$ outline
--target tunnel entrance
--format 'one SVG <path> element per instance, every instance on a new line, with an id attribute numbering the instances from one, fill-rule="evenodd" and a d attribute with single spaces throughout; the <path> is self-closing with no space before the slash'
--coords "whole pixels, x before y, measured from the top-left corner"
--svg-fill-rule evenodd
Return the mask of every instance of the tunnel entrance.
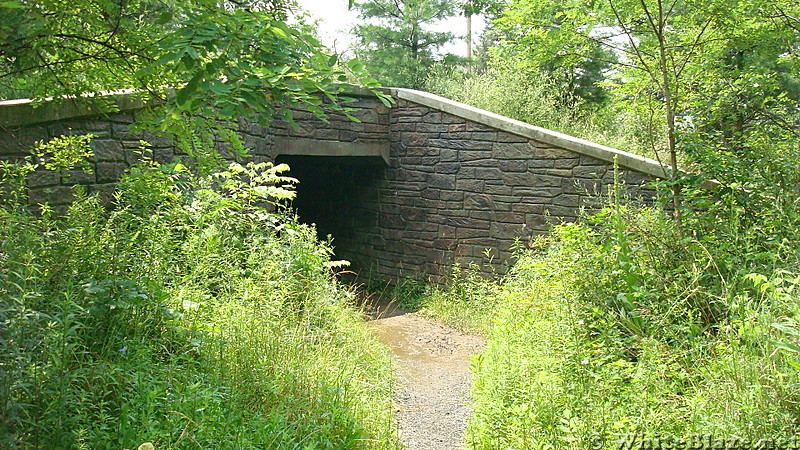
<path id="1" fill-rule="evenodd" d="M 356 265 L 363 241 L 358 232 L 377 226 L 379 206 L 377 189 L 384 178 L 385 164 L 381 158 L 281 155 L 276 158 L 276 163 L 287 163 L 290 168 L 288 175 L 299 180 L 296 190 L 297 195 L 290 205 L 296 210 L 301 223 L 315 224 L 319 239 L 325 240 L 332 235 L 336 257 L 349 260 Z"/>

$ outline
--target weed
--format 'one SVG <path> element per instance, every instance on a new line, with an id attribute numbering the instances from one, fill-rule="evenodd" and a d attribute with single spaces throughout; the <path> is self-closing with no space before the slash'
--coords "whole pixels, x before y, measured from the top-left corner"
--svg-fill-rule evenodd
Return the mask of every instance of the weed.
<path id="1" fill-rule="evenodd" d="M 385 351 L 365 329 L 358 313 L 345 305 L 349 294 L 331 278 L 327 265 L 332 249 L 316 241 L 314 230 L 298 223 L 290 213 L 276 206 L 278 199 L 292 195 L 291 180 L 281 173 L 287 168 L 265 164 L 233 165 L 207 176 L 195 176 L 180 164 L 160 165 L 146 159 L 121 179 L 114 203 L 109 208 L 79 190 L 76 199 L 62 217 L 53 217 L 46 208 L 36 215 L 23 206 L 24 196 L 10 189 L 0 205 L 0 447 L 135 448 L 144 443 L 166 448 L 336 448 L 393 447 L 396 441 L 391 413 L 391 372 Z M 4 177 L 24 176 L 25 169 L 6 171 Z"/>

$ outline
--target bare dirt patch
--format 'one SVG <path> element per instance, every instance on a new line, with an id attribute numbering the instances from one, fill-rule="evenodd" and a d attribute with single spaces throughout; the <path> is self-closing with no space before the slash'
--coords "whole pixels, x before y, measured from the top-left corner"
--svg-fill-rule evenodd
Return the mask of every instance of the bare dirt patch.
<path id="1" fill-rule="evenodd" d="M 464 447 L 464 436 L 467 420 L 471 412 L 469 405 L 470 369 L 470 357 L 482 351 L 485 345 L 484 338 L 468 335 L 415 313 L 393 309 L 388 311 L 384 310 L 381 318 L 371 321 L 371 326 L 377 333 L 380 340 L 392 348 L 398 372 L 398 384 L 395 394 L 397 419 L 402 443 L 409 449 L 451 449 Z"/>

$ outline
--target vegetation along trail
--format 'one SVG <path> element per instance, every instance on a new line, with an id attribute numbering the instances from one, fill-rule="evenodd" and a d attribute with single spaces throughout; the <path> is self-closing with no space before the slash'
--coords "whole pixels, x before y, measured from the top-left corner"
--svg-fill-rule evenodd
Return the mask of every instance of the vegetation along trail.
<path id="1" fill-rule="evenodd" d="M 465 334 L 417 314 L 390 308 L 379 309 L 378 318 L 370 323 L 381 341 L 391 347 L 398 372 L 399 383 L 395 390 L 396 414 L 402 443 L 409 449 L 442 449 L 463 448 L 467 419 L 472 411 L 469 405 L 470 369 L 470 357 L 483 350 L 485 343 L 483 338 Z"/>

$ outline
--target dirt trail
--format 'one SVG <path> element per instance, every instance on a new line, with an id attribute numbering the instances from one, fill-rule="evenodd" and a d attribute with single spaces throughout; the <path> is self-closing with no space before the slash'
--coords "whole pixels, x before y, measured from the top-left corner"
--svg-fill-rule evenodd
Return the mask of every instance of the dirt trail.
<path id="1" fill-rule="evenodd" d="M 485 343 L 482 338 L 465 334 L 414 313 L 384 308 L 376 320 L 371 321 L 371 327 L 375 329 L 380 340 L 392 348 L 397 366 L 399 383 L 395 393 L 397 407 L 395 415 L 399 425 L 401 441 L 409 449 L 455 449 L 464 447 L 464 434 L 470 411 L 468 404 L 471 375 L 469 358 L 483 350 Z"/>

